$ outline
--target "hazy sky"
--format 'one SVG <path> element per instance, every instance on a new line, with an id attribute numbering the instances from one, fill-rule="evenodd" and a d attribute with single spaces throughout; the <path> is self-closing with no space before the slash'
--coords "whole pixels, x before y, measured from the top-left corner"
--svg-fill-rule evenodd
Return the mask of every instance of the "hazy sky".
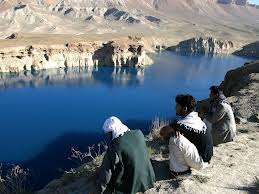
<path id="1" fill-rule="evenodd" d="M 259 0 L 249 0 L 250 3 L 259 4 Z"/>

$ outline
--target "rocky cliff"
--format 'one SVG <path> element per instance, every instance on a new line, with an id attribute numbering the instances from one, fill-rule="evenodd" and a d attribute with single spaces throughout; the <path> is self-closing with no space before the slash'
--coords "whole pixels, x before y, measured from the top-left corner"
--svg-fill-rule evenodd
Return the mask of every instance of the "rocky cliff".
<path id="1" fill-rule="evenodd" d="M 229 101 L 235 109 L 234 111 L 236 116 L 243 121 L 248 120 L 252 121 L 255 120 L 259 112 L 259 100 L 258 96 L 259 86 L 259 60 L 254 62 L 248 63 L 241 67 L 231 71 L 227 73 L 223 82 L 222 85 L 225 95 L 229 97 Z"/>
<path id="2" fill-rule="evenodd" d="M 178 45 L 170 47 L 168 49 L 179 53 L 186 54 L 186 53 L 197 54 L 213 55 L 216 54 L 229 54 L 233 52 L 236 48 L 235 44 L 231 41 L 219 40 L 215 38 L 211 37 L 201 38 L 203 37 L 199 37 L 197 38 L 193 38 L 180 42 Z"/>
<path id="3" fill-rule="evenodd" d="M 233 54 L 240 56 L 244 56 L 248 57 L 259 58 L 259 41 L 252 43 L 244 46 L 241 50 L 235 51 Z"/>
<path id="4" fill-rule="evenodd" d="M 52 46 L 37 45 L 22 47 L 7 48 L 0 51 L 0 72 L 10 72 L 31 71 L 35 71 L 43 69 L 62 68 L 79 66 L 81 67 L 97 65 L 126 66 L 131 66 L 138 67 L 147 65 L 152 63 L 152 60 L 147 56 L 143 42 L 139 39 L 137 40 L 132 38 L 125 41 L 122 40 L 118 41 L 113 41 L 105 43 L 101 42 L 83 43 L 78 42 L 76 43 L 68 43 L 64 45 L 50 45 Z"/>

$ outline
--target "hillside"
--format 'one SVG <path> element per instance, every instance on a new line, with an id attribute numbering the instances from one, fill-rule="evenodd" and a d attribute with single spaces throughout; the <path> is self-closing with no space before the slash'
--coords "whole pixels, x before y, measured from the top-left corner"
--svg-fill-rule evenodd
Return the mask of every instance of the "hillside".
<path id="1" fill-rule="evenodd" d="M 133 0 L 100 0 L 96 1 L 88 0 L 84 1 L 68 0 L 35 0 L 31 1 L 27 0 L 0 0 L 0 38 L 4 39 L 13 33 L 40 34 L 44 37 L 44 34 L 66 34 L 90 39 L 105 36 L 112 37 L 132 35 L 139 35 L 145 37 L 154 37 L 164 39 L 162 42 L 170 44 L 176 43 L 183 40 L 197 36 L 212 36 L 218 38 L 235 40 L 244 43 L 249 43 L 258 40 L 259 32 L 259 10 L 254 6 L 248 5 L 240 0 L 233 1 L 193 0 L 145 0 L 141 1 Z"/>

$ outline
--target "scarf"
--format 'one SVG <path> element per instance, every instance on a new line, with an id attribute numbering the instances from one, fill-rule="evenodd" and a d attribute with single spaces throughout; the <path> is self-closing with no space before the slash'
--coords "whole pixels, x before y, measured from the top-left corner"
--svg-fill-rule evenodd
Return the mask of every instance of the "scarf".
<path id="1" fill-rule="evenodd" d="M 218 105 L 222 103 L 227 103 L 226 98 L 223 93 L 219 93 L 221 94 L 219 96 L 215 98 L 210 101 L 209 111 L 210 113 L 214 113 L 218 108 Z"/>
<path id="2" fill-rule="evenodd" d="M 187 116 L 180 119 L 177 123 L 178 124 L 182 127 L 183 127 L 188 130 L 197 133 L 203 133 L 205 134 L 207 129 L 206 124 L 202 121 L 200 117 L 199 117 L 197 112 L 192 112 L 187 115 Z"/>
<path id="3" fill-rule="evenodd" d="M 131 130 L 125 125 L 116 117 L 113 117 L 115 116 L 109 118 L 104 122 L 103 129 L 105 133 L 113 132 L 112 133 L 112 140 L 113 140 L 119 137 L 124 135 L 125 131 L 126 132 Z"/>

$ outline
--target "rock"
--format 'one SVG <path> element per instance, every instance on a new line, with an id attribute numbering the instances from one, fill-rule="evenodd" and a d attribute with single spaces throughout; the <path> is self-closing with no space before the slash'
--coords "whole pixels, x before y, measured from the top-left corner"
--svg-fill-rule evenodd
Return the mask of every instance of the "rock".
<path id="1" fill-rule="evenodd" d="M 60 68 L 73 67 L 83 67 L 97 65 L 124 66 L 129 66 L 138 67 L 148 65 L 152 63 L 152 61 L 147 55 L 143 43 L 138 40 L 132 39 L 130 40 L 111 42 L 104 44 L 100 42 L 88 43 L 68 43 L 65 45 L 54 45 L 50 47 L 42 46 L 38 45 L 33 47 L 31 46 L 24 48 L 18 48 L 15 50 L 5 49 L 1 51 L 0 60 L 0 72 L 19 72 L 24 70 L 29 71 L 36 71 L 44 69 Z"/>
<path id="2" fill-rule="evenodd" d="M 240 50 L 234 52 L 233 54 L 235 55 L 248 57 L 259 58 L 259 41 L 256 41 L 256 42 L 246 45 Z"/>
<path id="3" fill-rule="evenodd" d="M 130 16 L 126 21 L 131 24 L 138 24 L 142 22 L 140 20 Z"/>
<path id="4" fill-rule="evenodd" d="M 226 75 L 224 80 L 221 85 L 224 93 L 232 103 L 232 106 L 235 114 L 250 121 L 252 120 L 254 123 L 255 119 L 254 115 L 258 113 L 259 107 L 259 100 L 258 96 L 259 86 L 259 61 L 255 61 L 234 70 L 229 71 Z"/>
<path id="5" fill-rule="evenodd" d="M 68 15 L 70 13 L 74 11 L 74 9 L 72 8 L 68 8 L 64 13 L 64 15 Z"/>
<path id="6" fill-rule="evenodd" d="M 205 37 L 207 38 L 198 37 L 200 38 L 192 38 L 181 42 L 177 45 L 172 47 L 169 47 L 168 50 L 174 51 L 178 53 L 187 54 L 202 54 L 206 55 L 223 54 L 227 54 L 232 53 L 235 48 L 235 46 L 233 42 L 232 41 L 228 41 L 218 40 L 214 38 L 210 37 Z"/>
<path id="7" fill-rule="evenodd" d="M 253 115 L 248 119 L 250 122 L 255 122 L 259 123 L 259 114 L 258 113 Z"/>
<path id="8" fill-rule="evenodd" d="M 139 22 L 141 21 L 136 18 L 132 16 L 127 12 L 126 11 L 122 11 L 116 8 L 109 8 L 104 14 L 104 18 L 110 20 L 115 20 L 119 21 L 123 20 L 127 22 L 132 24 L 139 23 L 141 23 Z"/>
<path id="9" fill-rule="evenodd" d="M 140 44 L 131 44 L 125 47 L 120 47 L 117 43 L 113 42 L 109 42 L 109 43 L 103 45 L 103 47 L 96 51 L 92 59 L 97 60 L 97 61 L 99 65 L 103 65 L 124 66 L 131 66 L 138 67 L 143 66 L 150 63 L 150 59 L 146 56 L 146 53 L 144 49 L 144 46 Z"/>
<path id="10" fill-rule="evenodd" d="M 19 4 L 14 7 L 14 11 L 25 8 L 26 6 L 26 4 L 22 4 L 21 1 Z"/>
<path id="11" fill-rule="evenodd" d="M 235 116 L 235 120 L 237 124 L 242 124 L 247 123 L 247 119 L 245 118 L 243 118 L 239 116 Z"/>
<path id="12" fill-rule="evenodd" d="M 234 70 L 230 70 L 225 76 L 225 78 L 222 84 L 222 85 L 224 92 L 225 95 L 228 96 L 236 95 L 237 92 L 243 88 L 247 87 L 248 84 L 255 81 L 259 81 L 259 61 L 254 61 L 256 62 L 247 63 L 243 66 Z"/>
<path id="13" fill-rule="evenodd" d="M 146 19 L 151 22 L 154 23 L 159 24 L 161 21 L 162 20 L 153 16 L 145 16 L 145 20 Z"/>
<path id="14" fill-rule="evenodd" d="M 18 33 L 14 33 L 9 36 L 5 38 L 7 39 L 15 39 L 23 37 Z"/>

